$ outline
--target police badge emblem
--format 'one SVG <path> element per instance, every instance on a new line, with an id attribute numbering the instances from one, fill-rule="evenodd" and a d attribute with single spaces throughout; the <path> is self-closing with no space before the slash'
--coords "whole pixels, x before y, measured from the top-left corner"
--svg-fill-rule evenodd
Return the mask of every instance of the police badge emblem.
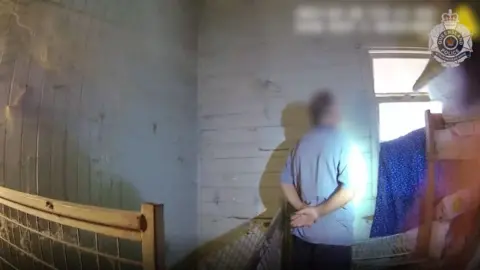
<path id="1" fill-rule="evenodd" d="M 435 26 L 430 32 L 429 47 L 434 58 L 444 67 L 456 67 L 466 59 L 470 57 L 473 51 L 472 46 L 472 40 L 470 31 L 463 25 L 459 23 L 459 18 L 457 13 L 453 13 L 451 9 L 446 13 L 442 13 L 442 23 Z"/>

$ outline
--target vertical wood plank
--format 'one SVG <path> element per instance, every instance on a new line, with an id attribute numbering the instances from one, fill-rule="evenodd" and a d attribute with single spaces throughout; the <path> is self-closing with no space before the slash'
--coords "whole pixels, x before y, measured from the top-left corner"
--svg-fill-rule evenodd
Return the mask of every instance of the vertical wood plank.
<path id="1" fill-rule="evenodd" d="M 28 193 L 35 194 L 37 191 L 36 176 L 37 167 L 36 169 L 37 161 L 37 136 L 39 115 L 39 111 L 41 103 L 41 97 L 43 89 L 43 71 L 37 62 L 32 62 L 30 66 L 30 75 L 28 81 L 27 88 L 28 98 L 25 102 L 24 106 L 24 110 L 22 146 L 22 165 L 21 172 L 22 182 L 25 183 L 25 187 L 24 191 Z"/>
<path id="2" fill-rule="evenodd" d="M 81 94 L 83 90 L 82 61 L 77 61 L 72 64 L 72 69 L 68 76 L 71 87 L 68 92 L 67 101 L 68 106 L 66 113 L 66 130 L 65 165 L 64 169 L 65 173 L 66 199 L 70 201 L 80 202 L 79 193 L 79 148 L 80 122 L 80 112 Z M 86 30 L 82 19 L 82 15 L 70 13 L 69 24 L 69 32 L 77 34 L 72 37 L 71 43 L 75 45 L 77 49 L 83 50 L 77 53 L 83 56 L 85 48 Z"/>
<path id="3" fill-rule="evenodd" d="M 77 152 L 78 150 L 77 157 L 77 198 L 80 203 L 90 203 L 90 175 L 91 177 L 90 159 L 88 151 L 90 147 L 89 148 L 90 133 L 88 129 L 89 126 L 86 114 L 83 108 L 84 97 L 84 93 L 88 85 L 85 84 L 85 78 L 82 78 L 80 86 L 79 116 L 78 123 L 79 129 L 77 135 L 78 135 Z"/>
<path id="4" fill-rule="evenodd" d="M 17 190 L 24 191 L 26 185 L 22 181 L 21 171 L 22 163 L 21 150 L 23 135 L 23 109 L 27 88 L 28 74 L 30 66 L 30 57 L 22 50 L 25 42 L 24 30 L 18 27 L 14 28 L 16 42 L 15 43 L 18 49 L 16 61 L 10 87 L 8 105 L 6 113 L 7 117 L 7 129 L 5 141 L 6 169 L 6 179 L 7 187 Z"/>
<path id="5" fill-rule="evenodd" d="M 65 172 L 66 198 L 68 201 L 72 201 L 77 202 L 78 200 L 77 196 L 78 192 L 77 190 L 78 184 L 78 140 L 77 136 L 78 128 L 78 105 L 81 88 L 81 85 L 75 85 L 70 89 L 68 97 L 68 107 L 66 129 L 66 144 L 65 151 L 66 149 L 65 160 Z"/>
<path id="6" fill-rule="evenodd" d="M 74 85 L 69 92 L 68 101 L 69 106 L 68 107 L 66 129 L 66 144 L 65 151 L 66 149 L 65 159 L 66 157 L 64 171 L 65 169 L 66 200 L 78 202 L 78 189 L 78 139 L 77 137 L 79 116 L 78 118 L 78 107 L 80 99 L 81 85 Z"/>
<path id="7" fill-rule="evenodd" d="M 101 91 L 101 87 L 99 77 L 102 77 L 102 66 L 103 68 L 101 45 L 101 23 L 97 20 L 92 20 L 90 25 L 88 50 L 94 61 L 88 63 L 89 71 L 88 88 L 84 89 L 83 96 L 84 98 L 82 104 L 88 127 L 89 133 L 88 150 L 90 165 L 89 183 L 90 203 L 97 205 L 101 205 L 101 182 L 103 178 L 102 157 L 99 140 L 101 121 L 103 121 L 103 117 L 100 109 L 102 100 Z"/>
<path id="8" fill-rule="evenodd" d="M 145 219 L 146 227 L 142 234 L 142 257 L 144 269 L 149 270 L 162 270 L 166 269 L 164 243 L 164 220 L 163 205 L 159 205 L 146 203 L 141 205 L 141 212 Z"/>
<path id="9" fill-rule="evenodd" d="M 420 220 L 420 224 L 422 224 L 419 231 L 416 251 L 419 257 L 428 257 L 430 252 L 430 243 L 432 228 L 432 223 L 434 219 L 435 183 L 435 163 L 437 159 L 435 148 L 434 131 L 441 128 L 444 124 L 441 114 L 431 114 L 430 109 L 425 112 L 426 147 L 427 167 L 426 188 L 424 198 L 422 205 Z"/>
<path id="10" fill-rule="evenodd" d="M 52 193 L 55 197 L 63 200 L 67 200 L 67 190 L 68 180 L 66 176 L 67 142 L 67 124 L 68 116 L 69 98 L 72 83 L 70 73 L 71 71 L 69 67 L 72 63 L 68 63 L 73 58 L 61 55 L 64 53 L 72 53 L 74 50 L 69 39 L 71 31 L 70 26 L 70 12 L 65 8 L 58 13 L 57 20 L 59 24 L 57 31 L 66 39 L 60 44 L 54 44 L 59 47 L 52 54 L 53 59 L 67 59 L 65 60 L 58 60 L 57 75 L 53 86 L 54 96 L 54 124 L 52 146 L 52 168 L 51 181 Z"/>
<path id="11" fill-rule="evenodd" d="M 53 123 L 53 97 L 51 73 L 47 72 L 42 93 L 41 104 L 39 112 L 39 122 L 37 135 L 38 147 L 38 161 L 37 169 L 38 171 L 37 176 L 38 192 L 40 196 L 51 197 L 50 181 L 51 173 L 51 147 Z"/>
<path id="12" fill-rule="evenodd" d="M 5 30 L 1 39 L 0 48 L 1 49 L 0 56 L 0 117 L 1 121 L 0 132 L 0 186 L 6 186 L 5 175 L 5 139 L 6 139 L 5 135 L 7 131 L 7 107 L 8 103 L 11 80 L 13 76 L 13 70 L 14 68 L 16 55 L 12 49 L 13 43 L 11 32 L 12 25 L 14 20 L 13 16 L 2 16 L 0 19 L 0 27 Z"/>
<path id="13" fill-rule="evenodd" d="M 66 199 L 65 167 L 66 167 L 64 163 L 66 158 L 65 154 L 66 152 L 66 114 L 68 103 L 67 96 L 70 89 L 63 79 L 56 80 L 56 84 L 53 86 L 54 104 L 54 125 L 52 137 L 52 148 L 51 153 L 52 157 L 51 172 L 51 194 L 56 198 L 64 200 Z"/>
<path id="14" fill-rule="evenodd" d="M 114 133 L 116 112 L 114 109 L 117 103 L 118 93 L 116 94 L 118 82 L 113 75 L 117 71 L 116 60 L 118 59 L 112 57 L 115 53 L 115 45 L 118 41 L 115 30 L 110 23 L 102 23 L 100 29 L 101 37 L 102 51 L 112 51 L 108 55 L 102 62 L 107 63 L 112 66 L 104 70 L 105 74 L 100 88 L 99 88 L 102 101 L 100 109 L 99 143 L 101 151 L 102 161 L 102 166 L 101 193 L 100 192 L 101 205 L 107 207 L 115 207 L 115 198 L 117 190 L 114 181 L 111 164 L 112 153 L 114 150 L 112 140 L 108 139 L 112 137 Z M 112 7 L 117 7 L 119 3 L 108 0 L 104 0 L 102 4 L 102 21 L 109 21 L 113 11 Z"/>
<path id="15" fill-rule="evenodd" d="M 89 101 L 86 99 L 89 89 L 89 85 L 88 81 L 89 77 L 87 71 L 89 66 L 83 61 L 81 61 L 78 67 L 80 70 L 81 76 L 79 85 L 78 116 L 77 123 L 78 129 L 76 134 L 77 144 L 77 180 L 76 185 L 78 202 L 83 203 L 90 203 L 90 177 L 91 173 L 89 152 L 90 146 L 89 142 L 90 140 L 90 134 L 88 122 L 88 112 L 84 104 Z M 83 49 L 83 57 L 86 58 L 90 53 L 89 43 L 91 34 L 91 25 L 92 19 L 84 16 L 79 18 L 79 27 L 78 32 L 83 32 L 84 37 L 82 51 Z"/>
<path id="16" fill-rule="evenodd" d="M 17 96 L 13 95 L 12 107 L 21 112 L 20 145 L 19 178 L 20 186 L 21 191 L 29 193 L 36 190 L 35 183 L 36 147 L 36 139 L 37 113 L 42 81 L 39 65 L 35 62 L 35 56 L 30 52 L 31 44 L 35 44 L 35 33 L 38 16 L 32 13 L 30 9 L 19 6 L 19 15 L 22 19 L 22 23 L 24 27 L 17 28 L 22 45 L 20 48 L 20 54 L 28 63 L 27 71 L 25 73 L 21 72 L 22 76 L 22 80 L 16 83 L 21 90 L 21 94 Z"/>

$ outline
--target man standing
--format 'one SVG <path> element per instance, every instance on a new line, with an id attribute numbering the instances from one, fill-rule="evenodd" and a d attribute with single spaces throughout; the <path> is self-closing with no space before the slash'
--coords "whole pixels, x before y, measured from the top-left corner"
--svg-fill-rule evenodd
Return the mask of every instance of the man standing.
<path id="1" fill-rule="evenodd" d="M 301 139 L 291 153 L 281 176 L 282 189 L 288 201 L 297 211 L 291 218 L 293 239 L 291 260 L 293 269 L 319 269 L 334 270 L 351 269 L 351 246 L 353 238 L 353 223 L 354 215 L 351 202 L 355 195 L 348 175 L 350 146 L 346 137 L 338 128 L 340 117 L 333 95 L 328 92 L 319 92 L 312 98 L 309 110 L 314 128 Z"/>

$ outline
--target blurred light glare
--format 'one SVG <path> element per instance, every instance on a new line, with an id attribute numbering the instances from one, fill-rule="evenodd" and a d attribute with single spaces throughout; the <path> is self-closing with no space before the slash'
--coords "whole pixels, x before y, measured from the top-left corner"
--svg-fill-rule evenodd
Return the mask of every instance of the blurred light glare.
<path id="1" fill-rule="evenodd" d="M 362 6 L 356 5 L 352 6 L 324 6 L 320 5 L 316 6 L 299 6 L 294 14 L 294 27 L 297 32 L 307 34 L 322 34 L 345 35 L 353 33 L 359 33 L 366 34 L 371 33 L 384 35 L 415 34 L 427 36 L 433 27 L 441 22 L 440 13 L 433 7 L 419 7 L 415 8 L 399 7 L 395 7 L 375 6 L 371 4 Z"/>
<path id="2" fill-rule="evenodd" d="M 321 15 L 321 11 L 319 8 L 308 6 L 300 6 L 296 11 L 296 16 L 301 19 L 312 19 L 319 18 Z"/>
<path id="3" fill-rule="evenodd" d="M 343 23 L 339 22 L 337 23 L 332 23 L 329 25 L 330 29 L 331 32 L 337 34 L 351 33 L 355 28 L 355 25 L 350 23 Z"/>
<path id="4" fill-rule="evenodd" d="M 350 9 L 350 17 L 355 20 L 361 20 L 363 17 L 363 11 L 361 7 L 354 7 Z"/>
<path id="5" fill-rule="evenodd" d="M 392 28 L 392 32 L 398 33 L 402 33 L 409 32 L 409 24 L 407 22 L 403 22 L 399 21 L 400 22 L 394 22 L 391 26 Z"/>
<path id="6" fill-rule="evenodd" d="M 442 103 L 438 101 L 431 101 L 429 102 L 415 102 L 411 103 L 407 102 L 389 103 L 383 103 L 379 104 L 379 138 L 381 142 L 393 140 L 409 133 L 417 129 L 425 127 L 424 114 L 426 110 L 430 110 L 434 113 L 442 113 Z"/>
<path id="7" fill-rule="evenodd" d="M 391 28 L 387 21 L 383 21 L 385 22 L 379 22 L 375 25 L 375 29 L 377 33 L 382 34 L 386 34 L 391 32 Z"/>
<path id="8" fill-rule="evenodd" d="M 419 20 L 438 21 L 439 24 L 441 22 L 441 18 L 439 15 L 438 18 L 434 18 L 434 10 L 433 8 L 425 7 L 420 7 L 414 10 L 414 18 L 415 20 Z"/>
<path id="9" fill-rule="evenodd" d="M 374 8 L 372 11 L 373 18 L 378 21 L 387 21 L 389 18 L 389 10 L 385 8 L 383 8 L 377 7 L 379 8 Z"/>
<path id="10" fill-rule="evenodd" d="M 417 33 L 418 34 L 422 34 L 429 33 L 432 28 L 433 27 L 431 23 L 425 22 L 414 22 L 412 26 L 413 32 Z"/>
<path id="11" fill-rule="evenodd" d="M 339 21 L 337 20 L 347 19 L 344 17 L 342 17 L 342 9 L 338 8 L 331 8 L 329 11 L 329 19 L 333 21 Z"/>
<path id="12" fill-rule="evenodd" d="M 408 19 L 409 13 L 408 9 L 404 8 L 399 8 L 394 10 L 394 17 L 398 19 L 404 19 L 404 20 Z"/>
<path id="13" fill-rule="evenodd" d="M 370 32 L 371 29 L 369 25 L 367 24 L 369 23 L 362 22 L 364 23 L 360 23 L 359 27 L 359 31 L 363 33 Z"/>
<path id="14" fill-rule="evenodd" d="M 469 7 L 465 5 L 462 5 L 456 10 L 458 14 L 461 25 L 462 23 L 473 35 L 478 34 L 479 27 L 479 24 L 478 19 Z"/>
<path id="15" fill-rule="evenodd" d="M 353 201 L 354 207 L 358 207 L 361 203 L 365 197 L 366 191 L 367 189 L 369 176 L 368 175 L 368 169 L 366 160 L 359 146 L 354 142 L 351 147 L 348 159 L 348 174 L 350 178 L 351 176 L 350 182 L 355 184 L 353 187 L 356 192 L 356 195 Z"/>
<path id="16" fill-rule="evenodd" d="M 324 31 L 324 27 L 321 22 L 318 22 L 312 21 L 310 22 L 303 22 L 297 26 L 297 30 L 302 33 L 316 34 L 320 34 Z"/>

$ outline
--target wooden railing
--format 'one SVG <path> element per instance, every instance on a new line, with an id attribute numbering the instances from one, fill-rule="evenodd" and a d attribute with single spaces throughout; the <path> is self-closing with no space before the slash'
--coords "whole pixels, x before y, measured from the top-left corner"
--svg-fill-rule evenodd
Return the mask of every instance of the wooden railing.
<path id="1" fill-rule="evenodd" d="M 165 270 L 163 206 L 149 203 L 142 204 L 140 211 L 136 212 L 97 207 L 65 202 L 28 194 L 0 187 L 0 268 L 23 269 L 127 269 Z"/>

